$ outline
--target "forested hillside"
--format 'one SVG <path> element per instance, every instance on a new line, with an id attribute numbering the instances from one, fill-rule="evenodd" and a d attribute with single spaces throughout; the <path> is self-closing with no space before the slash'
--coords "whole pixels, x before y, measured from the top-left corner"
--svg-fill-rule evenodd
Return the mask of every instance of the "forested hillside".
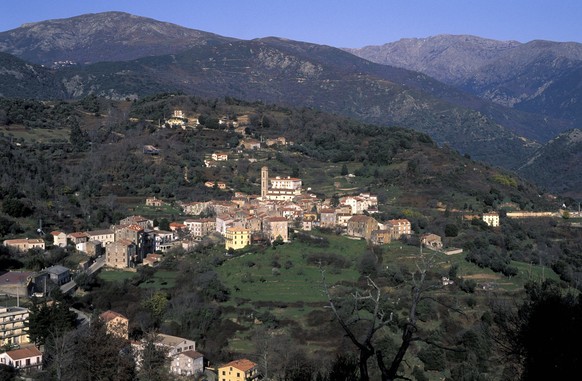
<path id="1" fill-rule="evenodd" d="M 258 195 L 261 166 L 267 165 L 274 174 L 298 176 L 318 199 L 337 200 L 341 195 L 371 192 L 379 197 L 378 221 L 407 217 L 415 234 L 382 247 L 371 246 L 324 229 L 307 234 L 294 230 L 291 244 L 255 245 L 227 256 L 219 238 L 205 239 L 192 249 L 176 249 L 166 254 L 158 268 L 141 267 L 137 272 L 105 271 L 98 276 L 78 276 L 79 293 L 58 300 L 88 313 L 113 309 L 130 317 L 130 336 L 135 339 L 159 332 L 191 338 L 212 364 L 243 356 L 250 357 L 273 377 L 297 380 L 336 380 L 339 374 L 355 378 L 362 373 L 359 349 L 343 335 L 337 319 L 351 317 L 354 291 L 369 292 L 372 283 L 381 289 L 381 309 L 392 312 L 369 343 L 385 364 L 391 364 L 399 350 L 412 305 L 417 307 L 415 329 L 398 373 L 419 379 L 449 378 L 496 379 L 523 367 L 523 359 L 508 361 L 496 342 L 528 328 L 529 321 L 510 329 L 508 311 L 492 301 L 534 299 L 549 293 L 557 298 L 563 289 L 578 287 L 581 271 L 577 255 L 581 237 L 562 217 L 522 221 L 505 218 L 506 210 L 552 211 L 567 200 L 544 193 L 511 173 L 495 170 L 449 148 L 440 148 L 426 134 L 395 127 L 380 127 L 312 110 L 245 102 L 231 98 L 209 99 L 165 93 L 133 101 L 117 101 L 91 96 L 72 102 L 45 102 L 2 99 L 1 140 L 5 147 L 0 156 L 0 238 L 38 237 L 39 221 L 45 233 L 53 230 L 82 231 L 109 227 L 128 215 L 140 213 L 162 225 L 188 218 L 178 206 L 180 201 L 227 200 L 237 191 Z M 72 248 L 49 247 L 48 252 L 15 253 L 2 247 L 0 262 L 5 269 L 38 270 L 53 264 L 77 265 L 79 254 Z M 89 330 L 64 333 L 78 361 L 91 361 L 83 347 L 107 345 L 98 325 Z M 447 247 L 463 248 L 462 255 L 433 254 L 418 274 L 420 234 L 438 233 Z M 499 210 L 502 227 L 493 229 L 478 219 L 465 219 L 461 216 Z M 264 141 L 284 137 L 287 143 L 247 150 L 239 144 L 251 140 Z M 122 380 L 134 377 L 131 365 L 117 358 L 115 368 Z M 204 160 L 217 151 L 229 153 L 229 160 L 220 165 L 207 166 Z M 366 362 L 371 380 L 380 378 L 383 367 L 375 357 Z M 168 203 L 166 208 L 143 208 L 144 198 L 154 196 Z M 75 374 L 74 368 L 50 359 L 47 373 L 59 368 L 65 375 Z M 189 125 L 183 129 L 166 122 L 180 109 Z M 523 289 L 531 281 L 552 280 L 548 290 Z M 424 285 L 422 303 L 408 292 L 415 285 Z M 225 181 L 227 190 L 204 187 L 205 181 Z M 527 342 L 512 341 L 513 349 L 527 348 Z M 143 146 L 155 146 L 158 155 L 147 154 Z M 362 322 L 352 327 L 357 333 L 369 328 Z M 339 310 L 336 316 L 326 306 L 332 301 Z M 422 283 L 415 283 L 410 274 L 422 275 Z M 98 354 L 103 359 L 117 356 L 105 351 Z M 322 279 L 330 285 L 327 301 Z M 108 369 L 94 368 L 95 374 L 105 374 Z M 443 287 L 443 276 L 454 283 Z M 56 344 L 48 339 L 47 348 Z"/>

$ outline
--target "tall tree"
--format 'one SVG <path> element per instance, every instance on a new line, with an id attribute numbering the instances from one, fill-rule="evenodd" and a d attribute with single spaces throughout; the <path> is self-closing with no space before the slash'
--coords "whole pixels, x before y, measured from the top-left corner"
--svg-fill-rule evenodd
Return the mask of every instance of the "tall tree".
<path id="1" fill-rule="evenodd" d="M 572 374 L 578 374 L 582 369 L 582 353 L 574 348 L 582 341 L 582 305 L 580 297 L 565 291 L 554 281 L 548 280 L 540 284 L 532 282 L 526 285 L 526 300 L 517 307 L 499 303 L 493 306 L 494 316 L 495 339 L 501 352 L 506 355 L 507 368 L 513 368 L 513 377 L 523 380 L 556 379 L 570 379 Z"/>
<path id="2" fill-rule="evenodd" d="M 100 319 L 94 318 L 91 323 L 80 328 L 74 332 L 71 338 L 71 345 L 74 351 L 73 362 L 64 367 L 64 379 L 84 381 L 106 380 L 125 381 L 135 380 L 136 378 L 134 357 L 129 344 L 126 340 L 118 337 L 107 332 L 105 325 Z"/>
<path id="3" fill-rule="evenodd" d="M 30 309 L 28 321 L 25 323 L 27 328 L 28 334 L 31 341 L 38 347 L 44 344 L 49 336 L 60 336 L 74 328 L 76 324 L 76 313 L 70 310 L 70 307 L 66 301 L 60 298 L 56 298 L 50 304 L 45 301 L 39 301 L 34 298 Z"/>
<path id="4" fill-rule="evenodd" d="M 169 373 L 169 359 L 167 355 L 167 351 L 162 347 L 156 345 L 156 333 L 148 333 L 145 338 L 145 341 L 141 349 L 137 354 L 139 361 L 138 372 L 137 376 L 139 381 L 161 381 L 170 380 Z"/>

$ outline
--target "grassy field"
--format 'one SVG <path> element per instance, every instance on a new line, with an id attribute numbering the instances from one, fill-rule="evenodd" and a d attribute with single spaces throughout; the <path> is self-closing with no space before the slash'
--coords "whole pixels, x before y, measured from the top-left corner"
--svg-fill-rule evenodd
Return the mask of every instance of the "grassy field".
<path id="1" fill-rule="evenodd" d="M 23 126 L 11 126 L 9 127 L 4 127 L 0 128 L 0 132 L 9 137 L 13 137 L 15 139 L 24 141 L 26 143 L 40 142 L 45 143 L 49 143 L 53 141 L 69 141 L 70 129 L 48 129 L 34 128 L 28 129 Z"/>
<path id="2" fill-rule="evenodd" d="M 232 298 L 228 303 L 238 306 L 264 304 L 259 302 L 271 302 L 277 305 L 283 305 L 282 316 L 291 318 L 295 315 L 301 315 L 309 308 L 325 302 L 325 296 L 322 292 L 322 275 L 317 265 L 307 261 L 310 255 L 321 253 L 333 253 L 341 256 L 347 260 L 347 265 L 340 268 L 327 266 L 325 270 L 326 281 L 330 286 L 342 281 L 352 282 L 357 281 L 360 275 L 357 269 L 359 259 L 366 249 L 366 242 L 333 235 L 321 235 L 329 239 L 329 246 L 322 248 L 298 242 L 267 249 L 262 252 L 250 252 L 241 256 L 228 259 L 224 264 L 217 269 L 221 280 L 231 291 Z M 484 288 L 512 291 L 521 289 L 529 280 L 559 279 L 551 269 L 517 262 L 511 263 L 519 269 L 519 275 L 510 278 L 486 268 L 481 268 L 465 260 L 465 254 L 448 255 L 424 249 L 424 253 L 432 257 L 436 268 L 446 275 L 451 266 L 458 265 L 457 275 L 462 278 L 475 280 L 479 289 Z M 418 261 L 420 248 L 404 245 L 398 241 L 384 246 L 383 265 L 389 270 L 398 270 L 404 267 L 412 270 Z"/>
<path id="3" fill-rule="evenodd" d="M 354 265 L 357 259 L 366 248 L 366 242 L 359 240 L 352 240 L 335 236 L 326 236 L 329 241 L 329 247 L 321 248 L 297 242 L 268 249 L 263 252 L 251 253 L 229 259 L 222 266 L 217 269 L 221 279 L 227 287 L 233 290 L 233 297 L 241 299 L 249 299 L 253 301 L 270 301 L 288 303 L 304 303 L 321 302 L 325 300 L 321 291 L 322 281 L 321 273 L 317 265 L 308 264 L 306 260 L 310 254 L 323 253 L 334 253 L 347 258 L 349 268 L 327 268 L 326 273 L 327 280 L 331 285 L 342 280 L 356 281 L 359 275 Z"/>
<path id="4" fill-rule="evenodd" d="M 108 282 L 123 282 L 124 280 L 133 278 L 136 274 L 135 272 L 119 270 L 111 269 L 107 269 L 100 271 L 98 277 L 102 280 Z"/>
<path id="5" fill-rule="evenodd" d="M 139 287 L 143 288 L 152 289 L 165 289 L 174 287 L 176 283 L 176 278 L 178 273 L 174 271 L 161 270 L 157 270 L 152 279 L 149 279 L 143 283 L 141 283 Z"/>

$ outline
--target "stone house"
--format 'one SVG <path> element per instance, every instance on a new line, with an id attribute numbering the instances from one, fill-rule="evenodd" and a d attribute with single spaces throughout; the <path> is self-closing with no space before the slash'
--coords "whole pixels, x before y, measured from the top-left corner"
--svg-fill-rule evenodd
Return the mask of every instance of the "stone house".
<path id="1" fill-rule="evenodd" d="M 364 238 L 364 239 L 369 240 L 371 239 L 373 231 L 378 229 L 378 222 L 372 217 L 364 215 L 354 215 L 348 220 L 347 225 L 347 234 L 348 236 Z"/>
<path id="2" fill-rule="evenodd" d="M 278 237 L 282 238 L 283 242 L 289 242 L 288 227 L 288 220 L 283 217 L 266 217 L 263 221 L 263 230 L 265 234 L 271 242 L 275 241 Z"/>
<path id="3" fill-rule="evenodd" d="M 372 244 L 381 245 L 391 243 L 392 231 L 388 229 L 379 229 L 377 230 L 372 231 L 371 240 Z"/>
<path id="4" fill-rule="evenodd" d="M 84 232 L 74 232 L 68 234 L 67 237 L 70 242 L 76 246 L 77 244 L 86 242 L 89 240 L 89 236 Z"/>
<path id="5" fill-rule="evenodd" d="M 133 215 L 135 216 L 130 216 L 120 220 L 119 225 L 138 225 L 142 228 L 145 229 L 149 229 L 153 228 L 153 221 L 146 218 L 138 215 Z"/>
<path id="6" fill-rule="evenodd" d="M 260 149 L 261 147 L 261 142 L 255 139 L 245 139 L 241 144 L 244 149 L 251 150 Z"/>
<path id="7" fill-rule="evenodd" d="M 136 245 L 131 240 L 121 239 L 111 244 L 106 247 L 106 266 L 114 268 L 123 268 L 134 267 L 137 262 Z"/>
<path id="8" fill-rule="evenodd" d="M 164 201 L 163 201 L 159 199 L 154 196 L 155 197 L 152 197 L 146 198 L 145 203 L 146 206 L 156 207 L 160 207 L 164 205 Z"/>
<path id="9" fill-rule="evenodd" d="M 441 237 L 435 234 L 431 233 L 429 233 L 421 235 L 421 242 L 423 246 L 436 250 L 438 250 L 442 249 L 443 245 Z"/>
<path id="10" fill-rule="evenodd" d="M 199 352 L 192 350 L 186 350 L 188 351 L 181 352 L 177 354 L 172 358 L 170 366 L 170 373 L 177 375 L 188 376 L 194 376 L 200 374 L 204 372 L 204 359 L 203 355 Z"/>
<path id="11" fill-rule="evenodd" d="M 412 231 L 411 228 L 411 222 L 406 219 L 393 219 L 387 221 L 386 226 L 392 230 L 392 239 L 398 239 L 404 235 L 410 235 Z"/>
<path id="12" fill-rule="evenodd" d="M 336 226 L 336 211 L 333 209 L 321 209 L 320 212 L 320 227 L 325 228 L 331 228 Z"/>
<path id="13" fill-rule="evenodd" d="M 105 230 L 101 230 L 87 231 L 86 233 L 88 237 L 88 241 L 95 240 L 99 241 L 104 245 L 106 246 L 114 242 L 116 238 L 116 235 L 114 231 L 109 229 L 103 229 Z"/>
<path id="14" fill-rule="evenodd" d="M 45 243 L 43 239 L 36 239 L 24 238 L 22 239 L 10 239 L 4 241 L 4 246 L 9 247 L 15 248 L 20 251 L 26 251 L 30 249 L 37 248 L 44 250 L 45 248 Z"/>

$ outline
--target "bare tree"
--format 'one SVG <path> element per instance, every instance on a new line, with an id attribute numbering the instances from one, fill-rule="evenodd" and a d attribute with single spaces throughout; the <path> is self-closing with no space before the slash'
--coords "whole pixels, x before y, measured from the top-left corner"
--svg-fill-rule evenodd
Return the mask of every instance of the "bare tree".
<path id="1" fill-rule="evenodd" d="M 348 313 L 344 313 L 332 296 L 325 279 L 325 273 L 322 268 L 323 287 L 329 306 L 338 322 L 351 342 L 359 349 L 359 360 L 360 380 L 366 381 L 370 379 L 368 368 L 368 360 L 374 355 L 381 374 L 382 381 L 390 381 L 404 377 L 398 374 L 398 370 L 404 359 L 406 353 L 413 342 L 420 341 L 444 349 L 457 350 L 453 348 L 448 348 L 425 338 L 421 337 L 417 325 L 418 316 L 417 311 L 419 304 L 424 300 L 434 300 L 426 292 L 433 289 L 437 286 L 427 281 L 427 275 L 430 269 L 434 267 L 434 256 L 424 256 L 421 251 L 415 270 L 411 272 L 411 295 L 407 318 L 402 327 L 401 343 L 390 364 L 385 364 L 382 351 L 377 348 L 374 338 L 377 332 L 395 322 L 393 312 L 387 312 L 386 307 L 390 305 L 390 298 L 383 291 L 370 277 L 366 277 L 366 284 L 367 288 L 363 291 L 356 291 L 351 294 L 352 305 Z"/>
<path id="2" fill-rule="evenodd" d="M 392 320 L 393 314 L 386 314 L 381 305 L 382 298 L 383 296 L 381 290 L 371 278 L 367 277 L 368 290 L 363 293 L 356 291 L 352 294 L 353 305 L 348 316 L 342 313 L 331 295 L 330 290 L 326 282 L 324 271 L 322 271 L 324 290 L 328 300 L 329 306 L 333 312 L 338 322 L 350 340 L 359 349 L 359 361 L 360 379 L 363 381 L 369 380 L 368 365 L 368 361 L 376 352 L 373 341 L 374 335 L 381 329 L 389 324 Z M 369 317 L 359 313 L 366 309 L 362 306 L 371 302 L 372 310 Z M 355 326 L 362 323 L 366 325 L 364 332 L 361 336 L 356 334 Z"/>

